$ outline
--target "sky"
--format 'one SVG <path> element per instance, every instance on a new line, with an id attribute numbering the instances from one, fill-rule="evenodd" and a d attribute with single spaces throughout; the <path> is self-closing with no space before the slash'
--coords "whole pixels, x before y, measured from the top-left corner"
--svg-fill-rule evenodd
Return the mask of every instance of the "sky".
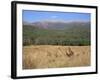
<path id="1" fill-rule="evenodd" d="M 90 13 L 82 13 L 68 12 L 61 12 L 47 11 L 40 11 L 28 10 L 23 10 L 22 15 L 22 17 L 23 21 L 28 22 L 35 22 L 40 21 L 51 20 L 64 21 L 90 21 Z"/>

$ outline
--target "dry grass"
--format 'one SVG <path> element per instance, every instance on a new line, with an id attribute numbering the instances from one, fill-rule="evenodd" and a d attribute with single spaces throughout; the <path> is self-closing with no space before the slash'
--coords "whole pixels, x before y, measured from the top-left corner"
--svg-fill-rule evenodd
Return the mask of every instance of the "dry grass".
<path id="1" fill-rule="evenodd" d="M 45 68 L 53 68 L 68 67 L 85 66 L 89 66 L 90 64 L 90 46 L 61 46 L 45 45 L 35 45 L 31 46 L 24 46 L 23 49 L 23 69 L 30 69 Z"/>

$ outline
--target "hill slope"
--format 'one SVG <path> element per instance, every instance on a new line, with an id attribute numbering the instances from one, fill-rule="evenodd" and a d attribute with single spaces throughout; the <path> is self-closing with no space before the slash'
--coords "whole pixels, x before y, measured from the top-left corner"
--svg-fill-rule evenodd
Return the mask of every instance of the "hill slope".
<path id="1" fill-rule="evenodd" d="M 23 24 L 23 45 L 28 45 L 32 44 L 37 45 L 46 45 L 44 44 L 49 45 L 90 45 L 90 22 L 37 22 L 33 23 Z"/>

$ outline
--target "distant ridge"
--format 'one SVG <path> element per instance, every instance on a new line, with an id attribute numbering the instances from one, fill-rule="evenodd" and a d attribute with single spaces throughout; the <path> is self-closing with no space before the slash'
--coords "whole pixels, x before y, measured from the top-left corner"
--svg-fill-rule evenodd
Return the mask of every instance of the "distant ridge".
<path id="1" fill-rule="evenodd" d="M 59 21 L 55 20 L 48 20 L 44 21 L 39 21 L 30 23 L 28 22 L 23 22 L 23 25 L 27 25 L 34 26 L 38 28 L 49 29 L 55 29 L 59 30 L 62 29 L 60 30 L 74 27 L 78 27 L 76 26 L 81 27 L 88 27 L 89 29 L 90 25 L 90 22 L 88 21 L 61 21 L 57 20 Z"/>

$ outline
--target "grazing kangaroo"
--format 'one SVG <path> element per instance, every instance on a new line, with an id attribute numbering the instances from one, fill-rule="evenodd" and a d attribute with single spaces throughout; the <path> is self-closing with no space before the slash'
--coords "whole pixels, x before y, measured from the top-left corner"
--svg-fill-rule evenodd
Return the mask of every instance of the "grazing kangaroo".
<path id="1" fill-rule="evenodd" d="M 70 57 L 75 54 L 74 53 L 71 49 L 70 46 L 68 49 L 68 53 L 66 50 L 66 54 L 69 58 Z"/>

